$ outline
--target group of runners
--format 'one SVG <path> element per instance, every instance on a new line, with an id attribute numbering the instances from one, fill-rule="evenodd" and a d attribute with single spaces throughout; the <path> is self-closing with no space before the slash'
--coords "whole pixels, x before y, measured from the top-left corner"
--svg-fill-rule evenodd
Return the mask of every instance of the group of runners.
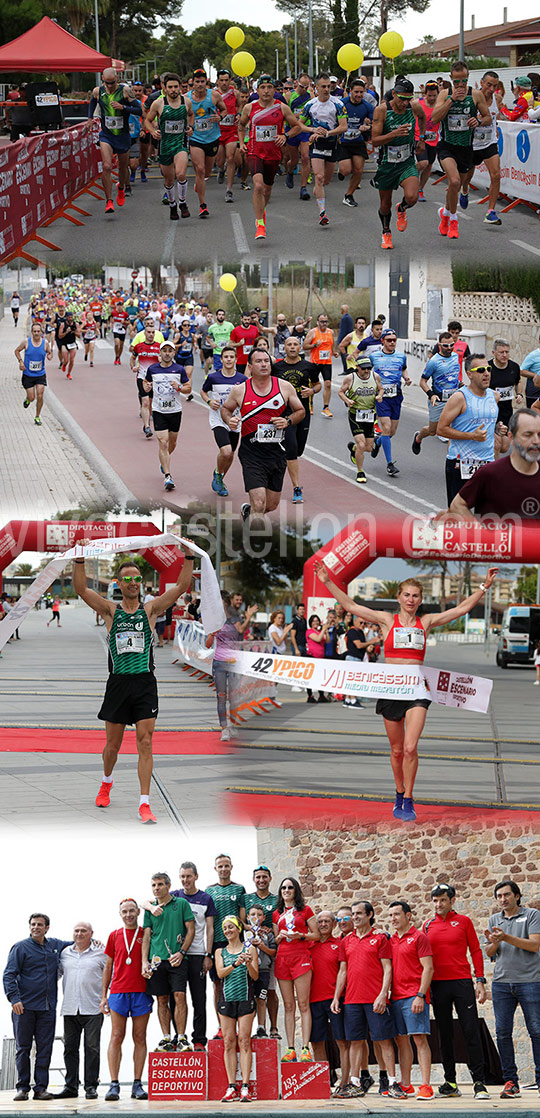
<path id="1" fill-rule="evenodd" d="M 365 78 L 357 77 L 342 89 L 335 77 L 325 72 L 312 79 L 305 72 L 280 84 L 268 73 L 261 74 L 256 83 L 244 84 L 226 68 L 219 69 L 215 84 L 210 83 L 204 69 L 196 69 L 188 80 L 173 72 L 164 72 L 155 90 L 145 92 L 141 81 L 128 86 L 111 68 L 103 72 L 101 85 L 94 89 L 89 108 L 89 125 L 98 117 L 106 213 L 113 213 L 113 160 L 117 163 L 116 205 L 122 207 L 140 166 L 141 181 L 146 183 L 148 163 L 155 144 L 164 187 L 163 199 L 172 220 L 189 217 L 187 169 L 191 159 L 200 218 L 208 218 L 207 183 L 215 168 L 219 184 L 226 179 L 225 202 L 233 203 L 236 175 L 244 189 L 249 189 L 248 173 L 252 179 L 256 240 L 266 238 L 266 211 L 276 176 L 283 174 L 287 188 L 294 189 L 298 171 L 300 200 L 309 201 L 308 184 L 312 183 L 320 227 L 330 224 L 325 192 L 337 168 L 340 181 L 348 180 L 342 202 L 355 209 L 369 144 L 379 164 L 372 183 L 378 190 L 383 249 L 393 249 L 390 225 L 394 191 L 400 194 L 396 209 L 396 227 L 402 233 L 407 227 L 407 211 L 426 199 L 424 191 L 436 160 L 447 179 L 445 203 L 439 210 L 439 234 L 453 240 L 458 237 L 458 208 L 467 209 L 470 183 L 476 167 L 484 163 L 491 179 L 485 223 L 495 226 L 502 224 L 495 207 L 501 186 L 497 120 L 508 112 L 502 102 L 499 75 L 487 70 L 477 90 L 470 87 L 467 64 L 457 59 L 450 69 L 450 80 L 429 80 L 418 98 L 412 81 L 400 73 L 382 100 Z"/>

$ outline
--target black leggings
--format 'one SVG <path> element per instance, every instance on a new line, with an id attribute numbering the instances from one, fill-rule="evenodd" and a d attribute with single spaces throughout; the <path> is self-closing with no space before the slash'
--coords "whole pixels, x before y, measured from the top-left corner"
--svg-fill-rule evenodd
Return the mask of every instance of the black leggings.
<path id="1" fill-rule="evenodd" d="M 455 1008 L 464 1036 L 468 1058 L 467 1063 L 474 1082 L 484 1082 L 485 1073 L 484 1060 L 476 1002 L 474 985 L 471 979 L 436 980 L 431 983 L 431 995 L 434 1014 L 438 1028 L 442 1062 L 446 1081 L 452 1083 L 456 1083 L 456 1070 L 454 1044 L 454 1024 L 452 1010 Z"/>

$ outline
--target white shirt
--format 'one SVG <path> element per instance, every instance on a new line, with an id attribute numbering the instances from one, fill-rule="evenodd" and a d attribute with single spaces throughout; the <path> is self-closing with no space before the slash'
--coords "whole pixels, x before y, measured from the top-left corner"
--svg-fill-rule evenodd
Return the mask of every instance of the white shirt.
<path id="1" fill-rule="evenodd" d="M 59 972 L 63 977 L 63 1001 L 61 1011 L 62 1016 L 73 1016 L 79 1013 L 83 1015 L 95 1015 L 99 1013 L 102 993 L 102 973 L 105 965 L 106 957 L 103 947 L 92 944 L 85 951 L 79 952 L 72 944 L 61 952 Z"/>

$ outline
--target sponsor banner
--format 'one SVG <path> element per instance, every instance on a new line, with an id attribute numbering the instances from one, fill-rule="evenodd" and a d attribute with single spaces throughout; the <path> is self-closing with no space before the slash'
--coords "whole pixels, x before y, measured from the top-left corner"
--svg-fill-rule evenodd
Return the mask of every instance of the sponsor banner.
<path id="1" fill-rule="evenodd" d="M 173 1099 L 177 1098 L 207 1100 L 207 1052 L 150 1052 L 148 1058 L 148 1091 L 149 1099 Z"/>
<path id="2" fill-rule="evenodd" d="M 540 127 L 524 122 L 499 121 L 497 129 L 498 135 L 498 144 L 501 166 L 501 182 L 500 189 L 502 194 L 540 204 Z M 483 162 L 475 171 L 472 181 L 474 185 L 487 190 L 490 184 L 489 172 Z"/>
<path id="3" fill-rule="evenodd" d="M 23 138 L 3 149 L 0 165 L 0 264 L 8 254 L 20 247 L 24 240 L 44 222 L 53 216 L 61 204 L 65 204 L 99 174 L 99 149 L 97 145 L 99 127 L 97 122 L 88 130 L 86 123 L 52 132 L 40 133 Z"/>
<path id="4" fill-rule="evenodd" d="M 252 1061 L 250 1079 L 250 1089 L 254 1100 L 277 1100 L 279 1096 L 279 1071 L 278 1044 L 275 1039 L 265 1038 L 252 1038 Z M 221 1100 L 228 1086 L 228 1078 L 224 1062 L 224 1045 L 222 1039 L 213 1039 L 208 1042 L 208 1101 Z M 239 1091 L 242 1084 L 242 1077 L 238 1053 L 237 1057 L 236 1084 Z"/>
<path id="5" fill-rule="evenodd" d="M 216 631 L 225 624 L 225 616 L 219 586 L 215 572 L 208 555 L 192 542 L 170 533 L 151 536 L 139 536 L 97 539 L 86 545 L 77 544 L 51 560 L 36 578 L 0 625 L 0 650 L 39 599 L 73 560 L 79 558 L 94 558 L 117 552 L 135 552 L 154 548 L 163 559 L 167 556 L 164 548 L 178 547 L 181 551 L 185 546 L 201 558 L 201 613 L 208 631 Z M 169 552 L 171 563 L 178 557 Z"/>
<path id="6" fill-rule="evenodd" d="M 281 1065 L 282 1079 L 282 1101 L 294 1098 L 330 1099 L 329 1063 L 312 1061 L 303 1063 Z"/>
<path id="7" fill-rule="evenodd" d="M 406 701 L 418 698 L 428 699 L 441 705 L 487 713 L 493 680 L 462 673 L 421 666 L 377 664 L 359 660 L 357 668 L 350 661 L 320 660 L 307 657 L 288 657 L 239 651 L 234 653 L 235 661 L 230 670 L 259 678 L 310 689 L 377 699 L 381 698 Z"/>
<path id="8" fill-rule="evenodd" d="M 211 676 L 213 672 L 214 647 L 206 648 L 206 632 L 203 624 L 183 618 L 177 621 L 174 642 L 175 651 L 173 662 L 181 661 Z M 229 699 L 231 712 L 251 703 L 257 703 L 268 699 L 274 695 L 277 685 L 265 675 L 261 678 L 236 673 L 230 678 Z M 245 641 L 241 645 L 258 656 L 269 648 L 269 642 Z M 225 667 L 232 667 L 228 661 L 221 661 Z"/>
<path id="9" fill-rule="evenodd" d="M 457 522 L 436 522 L 413 521 L 411 536 L 411 555 L 453 556 L 462 558 L 468 555 L 478 560 L 484 558 L 487 562 L 499 559 L 506 560 L 514 553 L 520 531 L 511 523 L 497 523 L 487 534 L 483 524 L 474 525 Z M 477 532 L 473 533 L 476 526 Z"/>

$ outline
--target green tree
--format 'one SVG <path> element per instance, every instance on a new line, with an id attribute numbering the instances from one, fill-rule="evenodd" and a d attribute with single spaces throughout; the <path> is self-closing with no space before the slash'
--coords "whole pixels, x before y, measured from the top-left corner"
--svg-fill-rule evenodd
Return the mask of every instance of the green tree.
<path id="1" fill-rule="evenodd" d="M 395 599 L 397 596 L 400 580 L 386 580 L 381 583 L 377 596 L 378 597 L 386 599 Z"/>
<path id="2" fill-rule="evenodd" d="M 334 70 L 338 68 L 337 55 L 340 48 L 347 40 L 342 5 L 342 0 L 333 0 L 332 9 L 333 21 L 332 44 L 332 49 L 330 59 L 330 69 Z"/>
<path id="3" fill-rule="evenodd" d="M 516 601 L 526 604 L 537 604 L 537 568 L 534 566 L 521 566 L 517 580 Z"/>
<path id="4" fill-rule="evenodd" d="M 36 572 L 36 570 L 31 563 L 20 563 L 14 568 L 13 575 L 21 577 L 28 577 L 34 575 Z"/>
<path id="5" fill-rule="evenodd" d="M 280 602 L 286 601 L 284 595 L 295 601 L 299 598 L 298 589 L 302 580 L 304 563 L 321 545 L 321 541 L 310 536 L 310 526 L 306 523 L 301 534 L 291 526 L 284 528 L 273 524 L 271 530 L 259 539 L 252 537 L 249 549 L 245 547 L 242 527 L 234 526 L 232 532 L 232 548 L 235 555 L 235 581 L 242 589 L 249 601 L 256 601 L 260 604 L 272 600 L 273 593 L 279 590 Z"/>

